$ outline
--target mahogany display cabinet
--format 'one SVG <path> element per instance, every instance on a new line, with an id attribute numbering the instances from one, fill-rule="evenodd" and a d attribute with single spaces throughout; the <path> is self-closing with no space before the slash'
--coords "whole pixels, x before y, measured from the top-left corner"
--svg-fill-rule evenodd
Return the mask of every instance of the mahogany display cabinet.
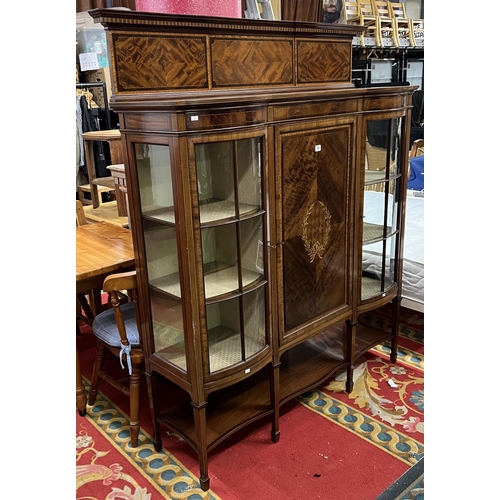
<path id="1" fill-rule="evenodd" d="M 408 129 L 413 87 L 355 88 L 351 81 L 352 40 L 364 27 L 315 23 L 188 16 L 105 9 L 89 11 L 106 29 L 112 79 L 111 107 L 119 116 L 123 144 L 131 226 L 135 250 L 146 373 L 155 431 L 155 447 L 160 450 L 163 425 L 181 436 L 199 455 L 201 488 L 209 489 L 208 451 L 246 425 L 268 416 L 273 441 L 279 441 L 279 408 L 289 400 L 318 385 L 341 368 L 347 369 L 347 391 L 352 390 L 354 362 L 367 350 L 383 341 L 392 341 L 392 362 L 396 361 L 402 268 L 402 250 L 408 157 Z M 360 314 L 391 302 L 394 315 L 390 332 L 361 324 Z"/>

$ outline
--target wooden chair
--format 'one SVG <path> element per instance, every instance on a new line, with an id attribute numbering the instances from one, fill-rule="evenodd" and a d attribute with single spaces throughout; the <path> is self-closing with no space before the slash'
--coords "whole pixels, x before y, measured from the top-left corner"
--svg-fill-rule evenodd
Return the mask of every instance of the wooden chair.
<path id="1" fill-rule="evenodd" d="M 372 0 L 372 7 L 374 15 L 378 16 L 379 20 L 381 38 L 380 41 L 380 47 L 399 47 L 399 41 L 396 21 L 392 16 L 390 10 L 388 0 Z"/>
<path id="2" fill-rule="evenodd" d="M 138 436 L 140 427 L 139 416 L 140 377 L 144 369 L 144 359 L 141 336 L 137 326 L 138 308 L 136 271 L 130 272 L 111 275 L 106 278 L 103 284 L 103 291 L 108 293 L 111 308 L 97 315 L 94 320 L 92 326 L 93 333 L 97 338 L 97 348 L 88 400 L 89 405 L 94 405 L 96 398 L 100 379 L 105 380 L 130 398 L 130 428 L 131 446 L 136 447 L 138 443 Z M 128 385 L 104 371 L 104 360 L 106 352 L 111 353 L 119 359 L 122 367 L 128 371 Z M 127 290 L 129 302 L 123 304 L 119 297 L 122 290 Z"/>
<path id="3" fill-rule="evenodd" d="M 77 191 L 79 199 L 84 205 L 93 205 L 92 195 L 93 191 L 91 184 L 85 184 L 77 186 Z M 102 194 L 105 193 L 111 194 L 111 197 L 114 193 L 114 189 L 106 186 L 102 186 L 98 185 L 97 188 L 97 193 L 99 205 L 101 204 L 102 200 Z M 90 200 L 85 197 L 85 193 L 89 193 L 92 198 Z"/>
<path id="4" fill-rule="evenodd" d="M 82 202 L 80 200 L 76 200 L 76 226 L 80 226 L 86 224 L 87 224 L 87 222 Z"/>
<path id="5" fill-rule="evenodd" d="M 82 136 L 84 141 L 85 157 L 86 158 L 89 184 L 77 187 L 80 200 L 85 203 L 82 199 L 84 196 L 83 192 L 90 192 L 91 197 L 91 201 L 93 208 L 98 208 L 101 201 L 101 192 L 114 192 L 117 203 L 118 215 L 122 217 L 127 217 L 126 201 L 124 195 L 120 190 L 116 190 L 114 178 L 112 176 L 100 177 L 96 176 L 95 162 L 94 158 L 93 143 L 95 141 L 107 142 L 110 150 L 111 165 L 124 164 L 124 156 L 122 147 L 121 134 L 120 130 L 105 130 L 101 131 L 92 131 L 83 133 Z"/>
<path id="6" fill-rule="evenodd" d="M 78 320 L 81 320 L 90 325 L 91 325 L 94 316 L 94 312 L 96 311 L 95 307 L 92 309 L 87 298 L 87 295 L 89 296 L 93 305 L 94 305 L 94 300 L 98 300 L 97 296 L 95 296 L 98 292 L 100 300 L 100 290 L 95 291 L 89 289 L 88 294 L 77 294 L 77 299 L 76 303 L 77 311 L 77 334 L 79 331 L 78 324 Z M 88 223 L 86 217 L 82 202 L 80 200 L 76 200 L 76 226 L 81 226 Z M 85 314 L 82 314 L 82 308 L 83 310 Z"/>
<path id="7" fill-rule="evenodd" d="M 374 14 L 371 0 L 343 0 L 343 7 L 344 19 L 346 24 L 355 24 L 367 27 L 367 29 L 364 34 L 360 35 L 360 45 L 363 47 L 374 47 L 378 46 L 382 43 L 381 39 L 380 24 L 378 17 Z"/>
<path id="8" fill-rule="evenodd" d="M 411 20 L 407 18 L 405 9 L 405 5 L 402 3 L 394 3 L 388 1 L 389 15 L 395 20 L 397 33 L 398 41 L 400 47 L 415 47 L 413 34 Z"/>
<path id="9" fill-rule="evenodd" d="M 417 156 L 420 156 L 424 154 L 424 139 L 418 139 L 413 142 L 413 143 L 410 150 L 409 157 L 409 158 L 413 158 Z"/>
<path id="10" fill-rule="evenodd" d="M 411 35 L 413 38 L 413 46 L 423 48 L 424 46 L 424 19 L 410 19 L 411 29 Z"/>

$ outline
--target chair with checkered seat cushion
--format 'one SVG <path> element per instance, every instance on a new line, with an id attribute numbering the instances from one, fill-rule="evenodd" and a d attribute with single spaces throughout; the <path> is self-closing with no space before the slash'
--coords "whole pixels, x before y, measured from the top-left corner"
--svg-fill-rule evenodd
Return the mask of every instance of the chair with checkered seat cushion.
<path id="1" fill-rule="evenodd" d="M 96 355 L 94 363 L 88 402 L 91 406 L 95 403 L 100 379 L 104 380 L 117 389 L 128 396 L 130 401 L 130 434 L 132 447 L 137 447 L 140 424 L 139 419 L 139 407 L 140 379 L 144 366 L 141 336 L 137 326 L 138 309 L 136 272 L 132 271 L 108 276 L 103 283 L 103 291 L 108 293 L 108 302 L 112 307 L 97 315 L 92 324 L 92 330 L 97 339 Z M 128 384 L 104 371 L 104 360 L 107 352 L 111 353 L 119 359 L 122 369 L 128 373 Z M 123 303 L 123 290 L 127 291 L 128 302 Z"/>

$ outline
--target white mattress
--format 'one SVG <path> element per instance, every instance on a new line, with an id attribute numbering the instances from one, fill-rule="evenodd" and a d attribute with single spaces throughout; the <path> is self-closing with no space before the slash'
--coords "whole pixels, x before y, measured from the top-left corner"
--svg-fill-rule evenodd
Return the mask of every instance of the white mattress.
<path id="1" fill-rule="evenodd" d="M 420 304 L 424 304 L 424 197 L 407 196 L 406 203 L 406 213 L 403 264 L 402 297 Z M 383 202 L 384 194 L 373 191 L 365 191 L 365 222 L 377 224 L 382 224 L 380 207 Z M 378 276 L 381 276 L 381 243 L 375 243 L 364 247 L 362 269 Z"/>

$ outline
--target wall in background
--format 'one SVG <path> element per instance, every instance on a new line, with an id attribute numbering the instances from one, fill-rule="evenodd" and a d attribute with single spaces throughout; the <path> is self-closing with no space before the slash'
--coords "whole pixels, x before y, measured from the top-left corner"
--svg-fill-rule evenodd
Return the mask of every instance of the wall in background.
<path id="1" fill-rule="evenodd" d="M 407 17 L 413 19 L 424 19 L 424 0 L 404 0 L 405 8 Z"/>
<path id="2" fill-rule="evenodd" d="M 241 4 L 241 0 L 147 0 L 135 0 L 136 7 L 136 11 L 156 12 L 176 14 L 201 15 L 240 18 L 242 17 Z"/>

